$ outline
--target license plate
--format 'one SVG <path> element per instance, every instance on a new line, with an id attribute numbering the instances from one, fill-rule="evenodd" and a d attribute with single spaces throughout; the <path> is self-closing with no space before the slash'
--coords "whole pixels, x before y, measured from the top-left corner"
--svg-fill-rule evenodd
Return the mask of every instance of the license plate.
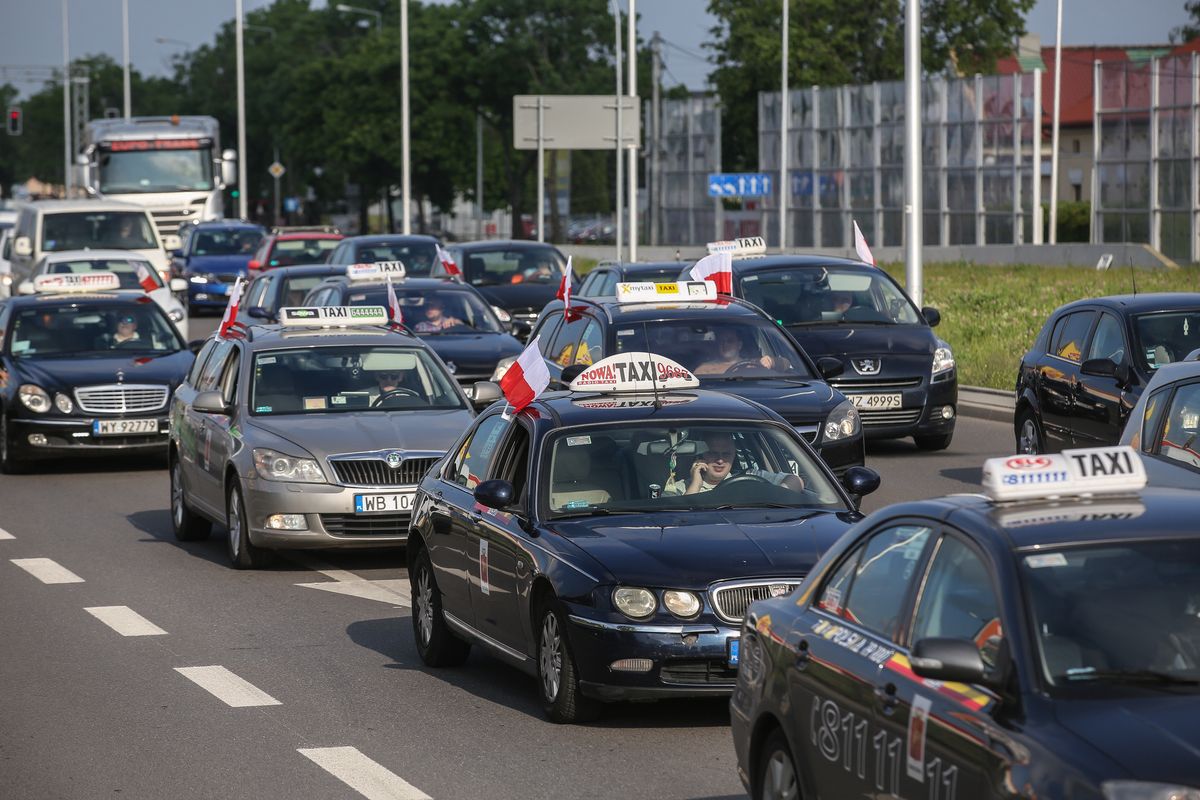
<path id="1" fill-rule="evenodd" d="M 207 290 L 210 294 L 221 295 L 226 295 L 229 293 L 230 287 L 224 284 L 218 283 L 208 285 Z"/>
<path id="2" fill-rule="evenodd" d="M 739 649 L 740 639 L 737 637 L 732 637 L 727 640 L 727 665 L 731 667 L 737 667 L 739 663 Z"/>
<path id="3" fill-rule="evenodd" d="M 92 426 L 92 434 L 97 436 L 110 435 L 123 435 L 157 433 L 159 429 L 159 419 L 118 419 L 116 420 L 94 420 Z"/>
<path id="4" fill-rule="evenodd" d="M 902 408 L 902 395 L 898 392 L 888 394 L 849 394 L 848 398 L 855 407 L 862 410 L 881 410 Z"/>
<path id="5" fill-rule="evenodd" d="M 356 494 L 354 498 L 356 514 L 375 514 L 407 512 L 412 510 L 415 492 L 399 493 Z"/>

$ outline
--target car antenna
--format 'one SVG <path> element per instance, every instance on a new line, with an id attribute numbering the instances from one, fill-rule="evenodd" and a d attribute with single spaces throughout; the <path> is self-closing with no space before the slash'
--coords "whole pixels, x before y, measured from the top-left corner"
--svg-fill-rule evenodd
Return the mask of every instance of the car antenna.
<path id="1" fill-rule="evenodd" d="M 1137 295 L 1136 278 L 1136 271 L 1132 263 L 1132 256 L 1127 256 L 1129 267 L 1131 271 L 1131 279 L 1134 297 Z"/>
<path id="2" fill-rule="evenodd" d="M 651 358 L 651 375 L 652 391 L 654 395 L 654 405 L 656 410 L 660 410 L 663 406 L 658 390 L 655 365 Z M 643 321 L 643 329 L 644 341 L 649 345 L 649 337 L 647 324 Z M 647 353 L 649 351 L 647 346 Z"/>

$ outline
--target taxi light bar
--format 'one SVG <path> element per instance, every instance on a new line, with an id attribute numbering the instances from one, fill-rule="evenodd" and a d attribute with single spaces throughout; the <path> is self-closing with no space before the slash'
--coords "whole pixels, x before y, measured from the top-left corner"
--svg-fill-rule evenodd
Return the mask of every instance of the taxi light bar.
<path id="1" fill-rule="evenodd" d="M 50 274 L 37 275 L 34 279 L 34 292 L 39 293 L 68 293 L 106 291 L 117 290 L 120 285 L 118 277 L 115 273 L 97 271 L 84 273 Z"/>
<path id="2" fill-rule="evenodd" d="M 983 493 L 993 500 L 1011 500 L 1091 495 L 1129 493 L 1145 487 L 1147 480 L 1144 464 L 1136 450 L 1125 446 L 1065 450 L 1061 454 L 1040 455 L 1025 455 L 988 459 L 983 466 Z"/>
<path id="3" fill-rule="evenodd" d="M 711 281 L 682 281 L 661 283 L 647 282 L 626 282 L 618 283 L 616 289 L 618 303 L 677 301 L 709 301 L 717 299 L 716 285 Z"/>
<path id="4" fill-rule="evenodd" d="M 385 262 L 351 264 L 346 267 L 346 275 L 350 281 L 364 281 L 381 280 L 388 276 L 395 280 L 403 280 L 406 276 L 406 269 L 402 261 L 383 261 Z"/>
<path id="5" fill-rule="evenodd" d="M 386 309 L 382 306 L 329 306 L 325 307 L 285 307 L 280 309 L 279 320 L 284 327 L 353 327 L 386 325 L 389 321 Z"/>
<path id="6" fill-rule="evenodd" d="M 727 252 L 734 256 L 761 255 L 766 253 L 766 244 L 764 238 L 760 237 L 744 237 L 733 240 L 714 241 L 706 244 L 708 254 Z"/>
<path id="7" fill-rule="evenodd" d="M 574 392 L 635 393 L 648 394 L 684 388 L 699 388 L 699 381 L 691 372 L 673 360 L 652 353 L 635 351 L 619 354 L 603 359 L 580 373 L 569 385 L 569 389 Z"/>

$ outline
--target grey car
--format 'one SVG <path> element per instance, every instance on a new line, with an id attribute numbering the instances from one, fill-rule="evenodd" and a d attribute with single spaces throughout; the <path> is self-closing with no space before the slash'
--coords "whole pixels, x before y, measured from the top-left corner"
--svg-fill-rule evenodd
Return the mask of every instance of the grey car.
<path id="1" fill-rule="evenodd" d="M 439 460 L 475 417 L 473 407 L 442 361 L 421 340 L 386 324 L 384 308 L 342 309 L 360 320 L 340 327 L 315 327 L 313 318 L 339 314 L 339 309 L 281 309 L 281 324 L 255 326 L 207 341 L 171 404 L 169 461 L 172 524 L 178 540 L 206 539 L 213 522 L 227 526 L 229 559 L 237 569 L 265 566 L 276 549 L 404 546 L 416 487 L 431 464 Z M 495 383 L 476 386 L 477 402 L 485 405 L 500 395 Z"/>

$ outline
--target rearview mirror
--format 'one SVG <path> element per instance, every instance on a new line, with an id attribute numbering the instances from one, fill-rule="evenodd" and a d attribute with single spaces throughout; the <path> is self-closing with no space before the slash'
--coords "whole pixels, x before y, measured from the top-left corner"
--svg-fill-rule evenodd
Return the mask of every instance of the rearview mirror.
<path id="1" fill-rule="evenodd" d="M 188 281 L 182 278 L 172 278 L 169 282 L 169 288 L 172 292 L 179 293 L 187 291 L 188 287 Z"/>
<path id="2" fill-rule="evenodd" d="M 927 306 L 922 308 L 922 314 L 930 328 L 935 327 L 941 322 L 941 316 L 939 310 L 934 307 Z"/>
<path id="3" fill-rule="evenodd" d="M 512 335 L 523 342 L 527 341 L 532 331 L 532 326 L 526 321 L 514 319 L 511 323 L 511 329 Z"/>
<path id="4" fill-rule="evenodd" d="M 879 488 L 881 481 L 879 474 L 872 469 L 860 466 L 855 466 L 848 468 L 841 478 L 841 483 L 848 493 L 859 498 L 874 492 Z"/>
<path id="5" fill-rule="evenodd" d="M 1106 358 L 1097 358 L 1083 361 L 1080 368 L 1081 373 L 1085 375 L 1101 377 L 1116 377 L 1117 369 L 1117 364 L 1111 360 Z"/>
<path id="6" fill-rule="evenodd" d="M 231 414 L 231 409 L 225 402 L 221 392 L 214 390 L 198 393 L 193 402 L 193 409 L 198 412 L 228 416 Z"/>
<path id="7" fill-rule="evenodd" d="M 17 256 L 30 256 L 32 253 L 32 243 L 30 237 L 26 236 L 19 236 L 14 240 L 13 251 Z"/>
<path id="8" fill-rule="evenodd" d="M 843 373 L 845 366 L 841 359 L 827 356 L 817 359 L 817 367 L 823 378 L 828 379 L 836 377 Z"/>
<path id="9" fill-rule="evenodd" d="M 272 315 L 266 308 L 259 306 L 253 306 L 247 310 L 248 317 L 265 320 L 269 321 L 273 319 Z"/>
<path id="10" fill-rule="evenodd" d="M 987 684 L 986 668 L 978 649 L 974 642 L 965 639 L 933 637 L 918 639 L 913 648 L 910 661 L 912 670 L 917 676 L 934 680 L 978 684 Z"/>
<path id="11" fill-rule="evenodd" d="M 500 479 L 492 479 L 481 482 L 474 490 L 474 497 L 476 501 L 486 507 L 501 510 L 511 505 L 513 501 L 514 488 L 510 482 Z"/>
<path id="12" fill-rule="evenodd" d="M 475 383 L 473 387 L 472 398 L 473 405 L 481 410 L 502 397 L 502 391 L 497 383 L 490 381 L 480 381 Z"/>
<path id="13" fill-rule="evenodd" d="M 165 251 L 177 251 L 181 249 L 182 245 L 182 240 L 177 234 L 168 234 L 163 237 L 163 246 Z"/>

